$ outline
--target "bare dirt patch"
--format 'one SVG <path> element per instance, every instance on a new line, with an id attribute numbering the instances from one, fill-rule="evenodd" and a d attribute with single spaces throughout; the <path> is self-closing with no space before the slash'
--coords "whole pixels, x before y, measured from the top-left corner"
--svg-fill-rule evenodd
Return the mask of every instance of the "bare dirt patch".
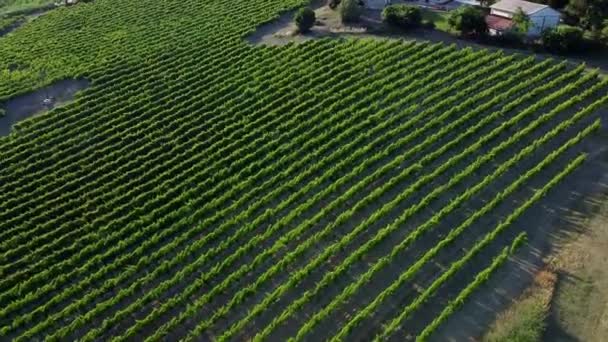
<path id="1" fill-rule="evenodd" d="M 85 79 L 69 79 L 56 82 L 50 85 L 32 92 L 15 97 L 1 104 L 0 107 L 5 111 L 5 115 L 0 118 L 0 136 L 7 136 L 15 123 L 37 114 L 43 113 L 72 100 L 75 94 L 79 91 L 89 86 L 89 81 Z"/>
<path id="2" fill-rule="evenodd" d="M 54 6 L 51 7 L 47 6 L 42 8 L 26 11 L 21 14 L 11 14 L 15 20 L 11 24 L 4 28 L 0 30 L 0 37 L 4 36 L 10 33 L 19 28 L 25 24 L 33 21 L 39 17 L 47 13 L 51 10 L 55 8 Z"/>
<path id="3" fill-rule="evenodd" d="M 589 218 L 583 217 L 578 218 L 579 225 L 582 232 L 563 245 L 551 262 L 554 268 L 558 271 L 559 279 L 548 322 L 548 329 L 545 337 L 545 341 L 568 341 L 572 340 L 589 341 L 605 341 L 608 334 L 608 267 L 608 203 L 605 198 L 597 214 Z"/>
<path id="4" fill-rule="evenodd" d="M 277 45 L 284 45 L 290 42 L 302 42 L 313 39 L 325 37 L 335 37 L 352 35 L 365 37 L 366 36 L 371 37 L 370 33 L 377 25 L 381 24 L 380 11 L 366 10 L 363 14 L 359 23 L 351 25 L 346 25 L 342 24 L 337 10 L 333 10 L 327 6 L 325 0 L 313 0 L 308 7 L 315 11 L 316 21 L 312 29 L 307 34 L 298 34 L 297 30 L 293 22 L 293 17 L 296 11 L 290 11 L 283 14 L 276 20 L 261 26 L 253 33 L 245 39 L 252 44 Z"/>

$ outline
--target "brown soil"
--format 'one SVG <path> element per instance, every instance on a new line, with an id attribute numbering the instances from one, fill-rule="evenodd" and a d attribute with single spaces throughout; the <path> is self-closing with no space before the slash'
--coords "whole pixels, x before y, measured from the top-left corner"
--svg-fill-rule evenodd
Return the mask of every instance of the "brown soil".
<path id="1" fill-rule="evenodd" d="M 608 191 L 608 151 L 606 147 L 608 133 L 604 127 L 601 133 L 590 138 L 585 149 L 589 154 L 585 165 L 552 191 L 533 211 L 533 215 L 527 215 L 520 222 L 527 223 L 529 242 L 513 257 L 475 294 L 464 304 L 462 308 L 444 323 L 431 338 L 432 341 L 475 341 L 480 339 L 499 315 L 513 305 L 533 282 L 535 275 L 549 264 L 555 265 L 558 277 L 555 301 L 560 302 L 564 281 L 564 268 L 554 260 L 568 246 L 579 246 L 567 254 L 577 256 L 573 265 L 584 265 L 585 274 L 594 280 L 596 293 L 606 292 L 605 273 L 597 271 L 601 266 L 605 268 L 608 251 L 604 242 L 595 235 L 600 234 L 608 237 L 606 228 L 596 228 L 605 222 L 608 212 L 608 203 L 606 195 Z M 606 295 L 597 295 L 594 300 L 598 308 L 589 308 L 593 313 L 595 326 L 606 326 Z M 547 341 L 554 341 L 556 325 L 549 324 Z M 603 207 L 604 216 L 597 211 Z M 580 318 L 580 323 L 586 322 L 587 318 Z M 587 305 L 583 302 L 578 307 L 583 308 Z M 606 336 L 605 329 L 602 335 Z"/>

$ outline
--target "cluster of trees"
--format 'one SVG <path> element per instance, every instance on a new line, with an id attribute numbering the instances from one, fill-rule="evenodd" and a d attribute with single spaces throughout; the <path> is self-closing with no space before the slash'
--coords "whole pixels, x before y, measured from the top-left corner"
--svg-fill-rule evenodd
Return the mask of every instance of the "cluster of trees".
<path id="1" fill-rule="evenodd" d="M 585 31 L 589 31 L 592 39 L 608 44 L 608 4 L 608 0 L 532 0 L 545 3 L 555 8 L 559 8 L 565 15 L 565 20 L 568 25 L 561 25 L 555 28 L 543 32 L 540 41 L 547 50 L 562 53 L 576 51 L 582 49 L 585 35 Z M 448 23 L 452 28 L 465 36 L 476 37 L 484 35 L 489 31 L 485 20 L 486 12 L 479 8 L 468 6 L 463 6 L 450 12 Z M 420 27 L 434 27 L 433 22 L 424 22 L 421 9 L 417 6 L 399 4 L 386 7 L 382 13 L 383 21 L 391 26 L 403 29 L 410 29 Z M 532 25 L 530 18 L 520 9 L 513 17 L 514 27 L 509 31 L 496 38 L 506 44 L 522 44 Z M 342 21 L 346 23 L 357 22 L 360 18 L 363 4 L 361 0 L 329 0 L 328 5 L 333 9 L 338 10 Z M 304 8 L 297 12 L 294 20 L 300 32 L 305 33 L 314 25 L 315 19 L 314 11 L 308 8 Z M 494 0 L 482 0 L 482 6 L 488 6 L 492 4 Z"/>
<path id="2" fill-rule="evenodd" d="M 608 0 L 527 0 L 538 3 L 545 4 L 555 9 L 560 10 L 565 14 L 565 18 L 566 23 L 573 26 L 577 26 L 584 30 L 588 30 L 595 34 L 599 38 L 608 25 L 607 19 L 608 17 Z M 498 0 L 481 0 L 480 4 L 485 7 L 490 6 Z"/>
<path id="3" fill-rule="evenodd" d="M 355 22 L 359 20 L 361 15 L 363 3 L 359 0 L 333 0 L 339 2 L 338 8 L 341 19 L 343 23 Z"/>
<path id="4" fill-rule="evenodd" d="M 564 8 L 564 12 L 566 15 L 566 21 L 570 24 L 575 25 L 585 30 L 591 31 L 591 32 L 595 38 L 599 38 L 602 31 L 608 26 L 606 20 L 608 17 L 608 0 L 570 0 Z"/>
<path id="5" fill-rule="evenodd" d="M 311 8 L 305 7 L 307 8 L 302 8 L 297 11 L 294 17 L 294 21 L 299 32 L 304 33 L 308 32 L 313 26 L 316 20 L 315 12 Z"/>
<path id="6" fill-rule="evenodd" d="M 329 0 L 328 5 L 331 9 L 338 10 L 341 19 L 343 23 L 348 23 L 357 22 L 360 18 L 363 4 L 361 0 Z M 316 20 L 315 12 L 309 8 L 300 8 L 294 16 L 294 21 L 299 33 L 304 33 L 309 32 L 312 27 L 313 27 Z"/>
<path id="7" fill-rule="evenodd" d="M 577 50 L 581 48 L 585 31 L 590 33 L 588 37 L 595 41 L 608 44 L 608 0 L 529 0 L 539 3 L 545 4 L 561 11 L 564 15 L 564 20 L 567 25 L 561 25 L 556 28 L 543 33 L 542 38 L 543 45 L 550 50 L 561 51 L 561 52 Z"/>
<path id="8" fill-rule="evenodd" d="M 488 29 L 485 19 L 485 15 L 480 9 L 470 6 L 461 6 L 455 10 L 451 11 L 448 20 L 448 24 L 453 28 L 459 31 L 464 35 L 474 35 L 478 36 L 487 33 Z"/>
<path id="9" fill-rule="evenodd" d="M 382 17 L 383 21 L 389 25 L 400 28 L 404 29 L 408 29 L 415 28 L 421 26 L 422 22 L 422 13 L 420 7 L 416 6 L 402 5 L 392 5 L 385 8 L 382 13 Z"/>
<path id="10" fill-rule="evenodd" d="M 578 27 L 565 25 L 561 25 L 556 28 L 544 31 L 542 35 L 542 42 L 544 47 L 548 50 L 554 52 L 563 53 L 581 50 L 583 43 L 583 30 Z"/>
<path id="11" fill-rule="evenodd" d="M 593 14 L 585 12 L 585 16 L 592 19 L 585 20 L 586 25 L 581 26 L 567 25 L 563 25 L 547 30 L 542 33 L 540 41 L 545 49 L 552 52 L 563 53 L 578 51 L 582 50 L 585 45 L 584 33 L 587 28 L 596 39 L 608 44 L 608 20 L 604 19 L 600 21 L 600 16 L 596 13 L 603 13 L 599 10 Z M 451 12 L 448 21 L 449 25 L 454 29 L 466 36 L 480 36 L 484 35 L 489 31 L 485 19 L 485 13 L 480 9 L 467 6 L 463 6 Z M 495 38 L 505 44 L 522 44 L 528 32 L 532 26 L 530 18 L 520 8 L 512 18 L 514 24 L 511 30 L 503 33 L 499 36 Z M 586 1 L 608 1 L 608 0 L 583 0 Z M 605 18 L 608 14 L 600 14 Z"/>

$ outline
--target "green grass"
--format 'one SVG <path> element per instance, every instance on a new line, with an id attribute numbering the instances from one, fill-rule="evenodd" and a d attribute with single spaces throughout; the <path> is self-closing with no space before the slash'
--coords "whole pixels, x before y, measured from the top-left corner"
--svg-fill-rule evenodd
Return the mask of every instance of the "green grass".
<path id="1" fill-rule="evenodd" d="M 11 16 L 9 17 L 0 17 L 0 32 L 1 32 L 10 27 L 18 21 L 23 19 L 23 17 L 21 16 Z"/>
<path id="2" fill-rule="evenodd" d="M 489 334 L 485 341 L 490 342 L 535 342 L 540 341 L 543 332 L 545 328 L 545 324 L 546 308 L 540 300 L 536 297 L 532 297 L 517 304 L 517 314 L 512 316 L 510 321 L 504 321 L 502 325 L 497 328 Z"/>
<path id="3" fill-rule="evenodd" d="M 450 33 L 451 29 L 448 23 L 449 12 L 438 11 L 430 10 L 432 9 L 421 8 L 422 12 L 423 20 L 429 21 L 433 22 L 438 30 Z"/>
<path id="4" fill-rule="evenodd" d="M 56 0 L 0 0 L 0 14 L 7 14 L 15 12 L 27 11 L 32 10 L 46 6 L 54 3 Z"/>
<path id="5" fill-rule="evenodd" d="M 506 311 L 501 314 L 496 320 L 483 340 L 487 342 L 540 342 L 547 325 L 547 315 L 549 314 L 550 304 L 553 294 L 555 283 L 555 277 L 553 273 L 546 273 L 542 272 L 540 277 L 537 276 L 537 283 L 521 298 L 517 301 Z"/>

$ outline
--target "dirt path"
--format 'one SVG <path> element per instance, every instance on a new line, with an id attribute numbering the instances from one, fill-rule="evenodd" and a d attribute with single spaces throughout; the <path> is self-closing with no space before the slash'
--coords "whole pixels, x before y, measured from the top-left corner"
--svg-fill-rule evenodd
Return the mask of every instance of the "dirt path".
<path id="1" fill-rule="evenodd" d="M 39 17 L 49 12 L 52 8 L 44 8 L 30 13 L 22 16 L 9 26 L 2 30 L 0 30 L 0 38 L 12 32 L 21 27 L 25 24 L 33 21 Z"/>
<path id="2" fill-rule="evenodd" d="M 552 58 L 557 59 L 565 59 L 576 64 L 585 63 L 592 68 L 599 68 L 603 73 L 608 73 L 608 51 L 585 52 L 579 55 L 561 56 L 525 49 L 508 48 L 486 44 L 458 37 L 439 30 L 423 29 L 412 30 L 405 33 L 389 29 L 382 24 L 381 11 L 377 10 L 365 10 L 359 23 L 347 26 L 343 25 L 340 20 L 337 11 L 330 9 L 323 0 L 313 0 L 309 7 L 315 10 L 317 21 L 309 33 L 303 34 L 297 34 L 293 20 L 294 11 L 290 11 L 283 14 L 276 20 L 261 26 L 253 33 L 244 39 L 253 44 L 276 45 L 284 45 L 290 42 L 303 42 L 314 39 L 325 38 L 361 38 L 414 40 L 438 42 L 449 44 L 454 44 L 460 48 L 471 47 L 475 49 L 488 49 L 496 51 L 500 50 L 510 54 L 524 54 L 533 55 L 540 59 Z"/>
<path id="3" fill-rule="evenodd" d="M 89 86 L 89 81 L 81 78 L 76 80 L 63 80 L 38 90 L 12 98 L 5 103 L 0 105 L 6 112 L 4 116 L 0 118 L 0 136 L 8 136 L 13 126 L 18 122 L 34 115 L 48 111 L 53 108 L 72 100 L 75 94 L 79 91 Z M 53 99 L 48 103 L 44 103 L 47 98 Z"/>

